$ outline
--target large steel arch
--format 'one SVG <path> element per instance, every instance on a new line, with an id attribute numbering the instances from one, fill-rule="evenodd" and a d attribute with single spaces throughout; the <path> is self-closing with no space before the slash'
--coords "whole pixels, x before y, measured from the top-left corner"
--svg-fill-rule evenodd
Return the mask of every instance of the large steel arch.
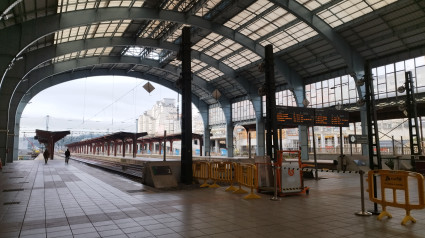
<path id="1" fill-rule="evenodd" d="M 152 39 L 146 39 L 140 38 L 136 39 L 132 38 L 127 38 L 116 37 L 112 38 L 97 38 L 73 41 L 46 47 L 36 50 L 30 52 L 25 55 L 24 63 L 29 70 L 24 74 L 25 71 L 19 70 L 20 75 L 15 75 L 18 77 L 23 78 L 41 63 L 56 57 L 87 49 L 114 46 L 130 46 L 134 45 L 157 48 L 178 52 L 179 46 L 175 44 Z M 192 50 L 190 56 L 220 70 L 228 77 L 234 80 L 248 93 L 248 91 L 256 91 L 246 79 L 237 76 L 237 72 L 230 67 L 222 63 L 210 56 L 198 51 Z M 198 81 L 200 87 L 211 88 L 213 83 L 201 80 L 205 82 Z M 161 67 L 159 63 L 150 62 L 150 65 L 157 67 Z M 144 59 L 140 59 L 140 61 L 147 61 Z"/>
<path id="2" fill-rule="evenodd" d="M 19 136 L 20 119 L 23 111 L 30 100 L 40 92 L 50 87 L 66 82 L 86 77 L 116 75 L 144 79 L 157 83 L 170 89 L 177 92 L 179 89 L 175 87 L 175 84 L 158 76 L 147 73 L 137 72 L 127 72 L 126 70 L 116 69 L 108 70 L 110 69 L 85 69 L 87 70 L 74 71 L 76 72 L 69 71 L 54 75 L 48 76 L 41 80 L 27 91 L 20 99 L 18 105 L 12 107 L 11 114 L 15 116 L 12 119 L 14 127 L 14 135 L 13 148 L 13 154 L 8 158 L 8 162 L 17 158 L 17 147 Z M 208 109 L 208 105 L 196 95 L 192 94 L 192 103 L 200 110 L 204 123 L 208 121 L 208 118 L 204 118 L 207 113 L 203 112 Z"/>
<path id="3" fill-rule="evenodd" d="M 14 88 L 13 86 L 6 89 L 2 86 L 7 71 L 7 60 L 14 61 L 34 42 L 41 38 L 58 30 L 69 28 L 74 26 L 85 25 L 95 22 L 122 19 L 150 19 L 170 21 L 191 25 L 206 29 L 222 35 L 242 45 L 264 57 L 264 47 L 247 37 L 235 31 L 216 23 L 201 18 L 196 16 L 188 16 L 182 13 L 164 10 L 155 11 L 145 8 L 129 9 L 112 8 L 114 9 L 92 9 L 53 15 L 26 22 L 6 28 L 0 32 L 0 43 L 8 46 L 4 57 L 0 59 L 1 64 L 0 67 L 4 73 L 2 77 L 0 92 L 0 97 L 11 98 L 10 88 Z M 298 74 L 279 58 L 275 57 L 276 68 L 284 76 L 288 83 L 294 90 L 298 104 L 302 100 L 304 93 L 302 81 Z M 9 82 L 16 85 L 20 78 L 11 78 Z M 5 137 L 0 138 L 0 140 L 7 140 L 7 132 Z M 2 154 L 2 150 L 6 148 L 0 148 L 0 154 Z M 0 111 L 9 111 L 4 109 L 0 108 Z M 3 104 L 1 106 L 8 108 Z M 6 124 L 6 131 L 8 131 Z"/>
<path id="4" fill-rule="evenodd" d="M 358 76 L 362 77 L 364 73 L 364 63 L 365 61 L 361 55 L 356 51 L 335 31 L 328 24 L 315 14 L 309 10 L 302 4 L 301 4 L 296 1 L 274 0 L 269 0 L 274 4 L 281 7 L 294 15 L 299 19 L 314 29 L 327 40 L 330 45 L 340 54 L 345 61 L 349 70 L 350 74 L 354 75 L 355 80 Z"/>
<path id="5" fill-rule="evenodd" d="M 47 16 L 36 20 L 25 22 L 17 26 L 11 26 L 0 32 L 0 39 L 4 39 L 5 34 L 20 35 L 19 44 L 15 43 L 9 49 L 9 55 L 18 57 L 34 42 L 42 37 L 59 30 L 82 25 L 86 25 L 95 22 L 108 21 L 124 19 L 141 19 L 169 21 L 190 25 L 206 29 L 233 40 L 238 43 L 255 52 L 264 58 L 264 47 L 242 34 L 224 26 L 196 16 L 188 15 L 180 12 L 142 8 L 129 9 L 125 8 L 104 8 L 100 9 L 90 9 L 64 13 Z M 275 57 L 276 67 L 285 78 L 289 85 L 297 91 L 302 85 L 302 78 L 287 64 L 278 57 Z M 7 43 L 2 40 L 0 40 L 0 43 Z M 19 45 L 23 45 L 22 49 Z M 3 74 L 2 81 L 5 76 Z"/>

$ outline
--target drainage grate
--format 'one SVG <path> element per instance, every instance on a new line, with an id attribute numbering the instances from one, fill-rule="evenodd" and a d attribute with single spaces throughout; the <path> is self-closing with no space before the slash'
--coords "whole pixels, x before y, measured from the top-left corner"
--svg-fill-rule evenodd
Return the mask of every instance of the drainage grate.
<path id="1" fill-rule="evenodd" d="M 20 202 L 7 202 L 3 203 L 3 205 L 7 205 L 20 204 Z"/>
<path id="2" fill-rule="evenodd" d="M 11 192 L 20 191 L 24 191 L 24 189 L 20 188 L 18 189 L 4 189 L 3 192 Z"/>

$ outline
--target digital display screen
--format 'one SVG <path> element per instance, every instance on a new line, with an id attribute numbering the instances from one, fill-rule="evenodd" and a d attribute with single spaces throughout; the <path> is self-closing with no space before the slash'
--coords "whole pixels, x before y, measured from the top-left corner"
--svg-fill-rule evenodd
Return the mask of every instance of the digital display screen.
<path id="1" fill-rule="evenodd" d="M 349 127 L 349 113 L 345 111 L 340 110 L 326 109 L 316 109 L 315 112 L 315 125 L 318 126 L 330 126 L 345 127 Z"/>
<path id="2" fill-rule="evenodd" d="M 340 110 L 326 109 L 318 109 L 310 108 L 294 107 L 280 106 L 276 106 L 277 118 L 277 124 L 281 126 L 296 126 L 300 125 L 307 126 L 324 126 L 345 127 L 349 127 L 349 113 L 345 111 Z"/>
<path id="3" fill-rule="evenodd" d="M 299 125 L 312 126 L 314 122 L 314 109 L 310 108 L 290 107 L 280 106 L 276 106 L 277 112 L 277 124 L 280 125 Z"/>

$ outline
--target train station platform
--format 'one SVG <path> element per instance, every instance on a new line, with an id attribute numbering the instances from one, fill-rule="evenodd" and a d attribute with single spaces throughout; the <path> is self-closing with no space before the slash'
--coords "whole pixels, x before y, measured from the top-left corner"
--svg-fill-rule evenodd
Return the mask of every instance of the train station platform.
<path id="1" fill-rule="evenodd" d="M 425 210 L 412 210 L 412 216 L 417 219 L 417 223 L 409 223 L 405 226 L 400 224 L 406 212 L 402 209 L 388 207 L 394 218 L 378 221 L 376 216 L 362 217 L 353 214 L 360 211 L 360 181 L 358 174 L 320 173 L 320 180 L 306 180 L 305 185 L 310 187 L 310 194 L 282 197 L 280 201 L 270 201 L 270 195 L 261 194 L 261 199 L 251 200 L 244 200 L 242 195 L 237 195 L 226 192 L 224 187 L 214 189 L 195 186 L 187 186 L 180 190 L 175 189 L 159 190 L 144 186 L 136 181 L 73 161 L 66 166 L 63 159 L 55 158 L 46 165 L 40 160 L 17 161 L 4 167 L 0 174 L 0 186 L 1 190 L 0 203 L 0 237 L 85 237 L 199 237 L 309 237 L 328 238 L 339 237 L 425 237 Z M 366 199 L 366 208 L 372 208 L 372 203 Z"/>

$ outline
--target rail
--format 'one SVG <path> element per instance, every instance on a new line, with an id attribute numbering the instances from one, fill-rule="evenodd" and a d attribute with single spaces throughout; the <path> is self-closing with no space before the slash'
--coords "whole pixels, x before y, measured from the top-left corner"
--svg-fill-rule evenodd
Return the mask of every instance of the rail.
<path id="1" fill-rule="evenodd" d="M 119 161 L 115 162 L 113 161 L 109 161 L 98 158 L 83 158 L 72 156 L 71 155 L 70 159 L 73 160 L 88 164 L 94 166 L 109 170 L 120 173 L 132 176 L 134 177 L 143 178 L 144 167 L 143 165 L 131 164 L 124 164 Z"/>

